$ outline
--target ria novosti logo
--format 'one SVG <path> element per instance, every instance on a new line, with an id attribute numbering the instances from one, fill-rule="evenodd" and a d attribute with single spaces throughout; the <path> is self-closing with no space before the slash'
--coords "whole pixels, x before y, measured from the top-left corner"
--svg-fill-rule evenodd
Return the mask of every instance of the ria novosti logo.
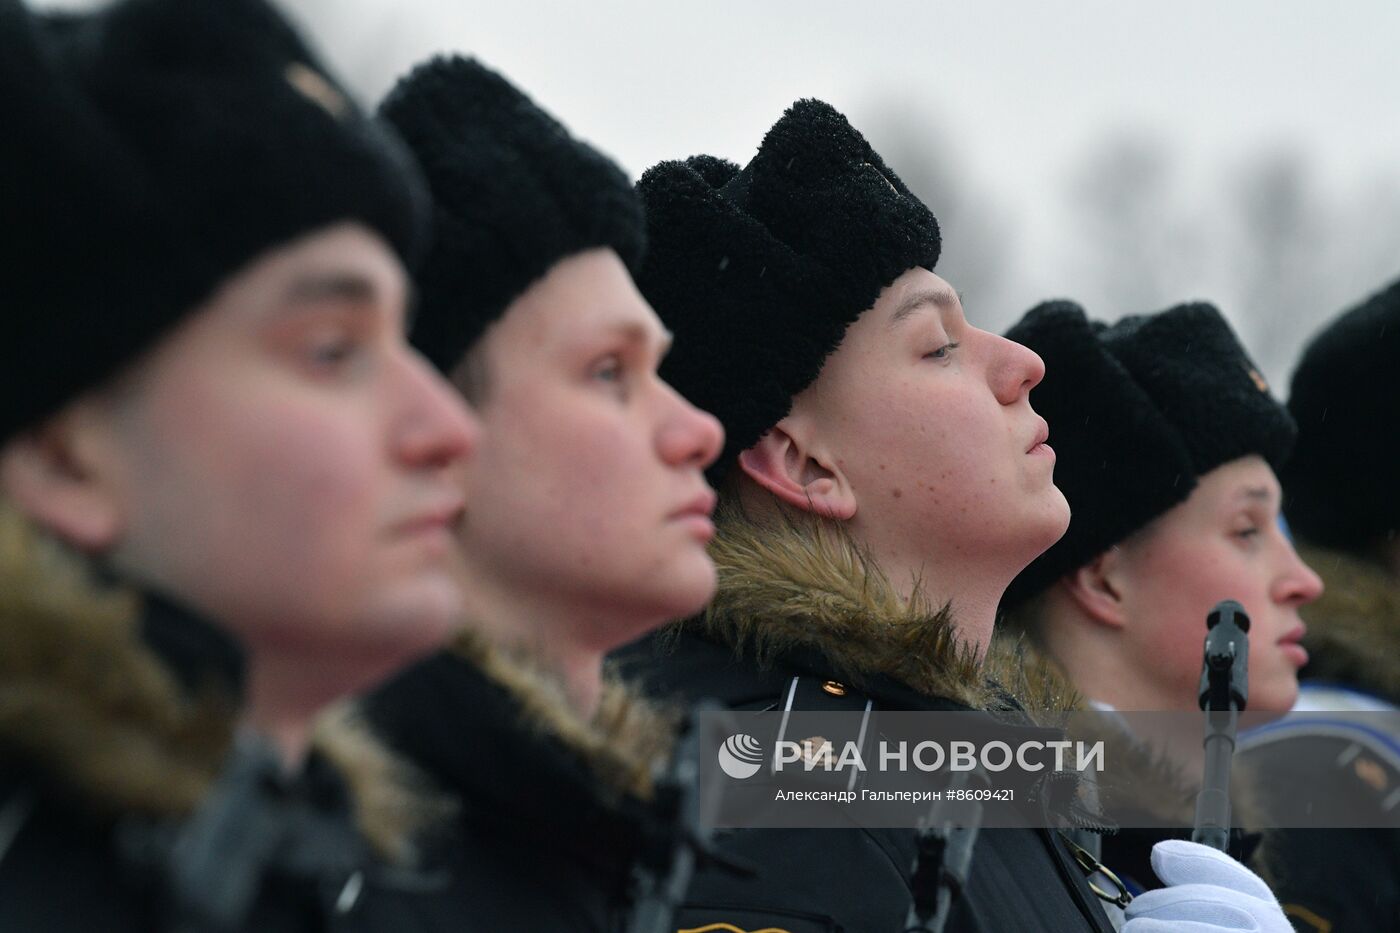
<path id="1" fill-rule="evenodd" d="M 739 733 L 729 736 L 720 747 L 718 753 L 718 762 L 724 773 L 733 779 L 745 779 L 751 777 L 760 770 L 763 760 L 763 750 L 761 744 L 751 735 Z"/>

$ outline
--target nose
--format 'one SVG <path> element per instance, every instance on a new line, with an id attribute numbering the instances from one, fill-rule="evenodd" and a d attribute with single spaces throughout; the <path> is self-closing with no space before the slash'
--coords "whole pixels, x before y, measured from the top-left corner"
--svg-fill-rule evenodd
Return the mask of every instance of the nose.
<path id="1" fill-rule="evenodd" d="M 1324 584 L 1320 577 L 1304 562 L 1290 543 L 1284 543 L 1287 550 L 1285 568 L 1275 582 L 1272 596 L 1278 604 L 1296 608 L 1312 602 L 1320 597 L 1324 589 Z"/>
<path id="2" fill-rule="evenodd" d="M 724 440 L 724 430 L 717 418 L 693 405 L 668 385 L 661 382 L 666 397 L 665 412 L 657 436 L 658 451 L 663 461 L 671 466 L 691 466 L 703 470 L 715 461 L 722 449 Z"/>
<path id="3" fill-rule="evenodd" d="M 989 375 L 995 395 L 1003 405 L 1012 405 L 1028 395 L 1030 390 L 1041 382 L 1045 374 L 1045 363 L 1039 355 L 1025 346 L 998 335 L 990 335 L 995 342 L 995 362 Z"/>
<path id="4" fill-rule="evenodd" d="M 467 459 L 474 453 L 480 437 L 480 423 L 462 396 L 434 371 L 420 355 L 406 347 L 404 352 L 403 379 L 400 401 L 394 414 L 393 442 L 395 455 L 403 464 L 415 468 L 440 468 Z"/>

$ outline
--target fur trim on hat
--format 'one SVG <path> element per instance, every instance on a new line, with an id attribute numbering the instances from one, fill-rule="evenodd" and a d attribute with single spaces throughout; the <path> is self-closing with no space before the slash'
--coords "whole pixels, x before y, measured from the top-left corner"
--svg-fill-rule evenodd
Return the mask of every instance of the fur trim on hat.
<path id="1" fill-rule="evenodd" d="M 434 202 L 435 235 L 431 252 L 419 276 L 420 302 L 412 333 L 413 342 L 442 372 L 450 373 L 481 334 L 517 298 L 561 260 L 590 249 L 611 248 L 635 274 L 646 242 L 641 206 L 626 174 L 604 154 L 570 135 L 563 126 L 499 74 L 470 58 L 438 57 L 415 68 L 395 86 L 380 107 L 380 115 L 397 128 L 421 162 Z"/>
<path id="2" fill-rule="evenodd" d="M 1286 410 L 1269 394 L 1268 387 L 1217 309 L 1204 303 L 1183 304 L 1156 314 L 1127 317 L 1112 326 L 1090 321 L 1080 306 L 1068 301 L 1051 301 L 1033 308 L 1005 336 L 1036 351 L 1045 361 L 1046 376 L 1030 393 L 1030 403 L 1049 423 L 1050 442 L 1057 454 L 1054 479 L 1070 505 L 1072 517 L 1067 534 L 1016 577 L 1002 600 L 1002 611 L 1010 611 L 1189 498 L 1200 476 L 1234 459 L 1257 454 L 1277 469 L 1291 448 L 1296 430 Z"/>
<path id="3" fill-rule="evenodd" d="M 1288 406 L 1300 426 L 1297 450 L 1280 472 L 1285 492 L 1285 513 L 1293 530 L 1308 541 L 1361 554 L 1400 531 L 1400 495 L 1397 491 L 1394 464 L 1400 460 L 1400 395 L 1395 386 L 1395 360 L 1400 357 L 1400 284 L 1399 280 L 1326 325 L 1307 346 L 1293 375 Z"/>
<path id="4" fill-rule="evenodd" d="M 717 483 L 739 452 L 749 447 L 788 412 L 793 397 L 810 385 L 852 321 L 874 304 L 882 290 L 910 268 L 934 268 L 942 245 L 936 219 L 838 111 L 819 100 L 798 100 L 769 131 L 751 162 L 744 168 L 707 155 L 660 163 L 645 172 L 636 187 L 646 207 L 649 249 L 637 283 L 677 339 L 661 370 L 664 378 L 698 406 L 715 414 L 726 428 L 726 448 L 709 473 Z"/>
<path id="5" fill-rule="evenodd" d="M 91 13 L 32 14 L 18 0 L 0 0 L 0 121 L 1 214 L 12 229 L 25 230 L 0 255 L 8 312 L 0 322 L 0 374 L 9 382 L 0 394 L 0 439 L 26 427 L 118 372 L 189 313 L 202 306 L 222 283 L 268 251 L 341 222 L 359 222 L 384 238 L 410 267 L 425 241 L 428 205 L 411 159 L 390 132 L 360 114 L 283 18 L 263 0 L 123 0 Z"/>

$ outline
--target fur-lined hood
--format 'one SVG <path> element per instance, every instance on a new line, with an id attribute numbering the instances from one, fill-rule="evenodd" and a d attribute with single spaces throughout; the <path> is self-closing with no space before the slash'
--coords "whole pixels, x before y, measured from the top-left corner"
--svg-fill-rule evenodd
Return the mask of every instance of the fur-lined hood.
<path id="1" fill-rule="evenodd" d="M 11 507 L 0 501 L 0 755 L 37 780 L 48 781 L 94 816 L 108 818 L 127 812 L 160 817 L 186 815 L 206 793 L 222 765 L 233 734 L 235 711 L 225 696 L 190 697 L 141 639 L 139 625 L 142 602 L 133 594 L 95 585 L 77 559 L 40 535 Z"/>
<path id="2" fill-rule="evenodd" d="M 1302 673 L 1305 679 L 1334 682 L 1377 694 L 1390 702 L 1400 703 L 1400 584 L 1382 568 L 1337 551 L 1300 545 L 1299 554 L 1327 584 L 1321 598 L 1299 610 L 1310 628 L 1304 641 L 1311 659 Z"/>
<path id="3" fill-rule="evenodd" d="M 980 659 L 973 647 L 959 640 L 951 605 L 932 607 L 923 597 L 903 598 L 861 547 L 838 527 L 802 515 L 787 515 L 760 522 L 741 514 L 736 506 L 726 506 L 718 517 L 719 531 L 709 550 L 718 569 L 719 585 L 715 599 L 701 618 L 686 623 L 762 665 L 791 650 L 815 650 L 854 684 L 874 675 L 885 676 L 926 696 L 947 699 L 974 709 L 1004 709 L 1008 698 L 1030 711 L 1062 711 L 1078 702 L 1065 680 L 1041 675 L 1026 667 L 1019 643 L 1004 643 Z"/>

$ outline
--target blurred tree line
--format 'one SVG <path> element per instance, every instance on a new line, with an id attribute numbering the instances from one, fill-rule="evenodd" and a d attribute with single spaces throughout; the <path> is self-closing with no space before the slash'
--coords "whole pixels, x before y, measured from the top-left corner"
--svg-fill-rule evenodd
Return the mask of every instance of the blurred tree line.
<path id="1" fill-rule="evenodd" d="M 938 270 L 962 291 L 970 314 L 979 325 L 1002 330 L 1039 300 L 1064 297 L 1081 302 L 1092 317 L 1112 320 L 1129 313 L 1160 310 L 1184 300 L 1211 300 L 1227 315 L 1281 398 L 1302 344 L 1332 316 L 1400 275 L 1400 171 L 1353 178 L 1338 191 L 1326 187 L 1304 153 L 1293 147 L 1262 147 L 1232 164 L 1212 166 L 1204 178 L 1191 178 L 1181 153 L 1166 139 L 1116 131 L 1106 132 L 1062 177 L 1057 216 L 1043 226 L 1054 234 L 1032 237 L 1025 215 L 997 194 L 994 178 L 981 177 L 956 147 L 954 134 L 898 102 L 886 100 L 867 109 L 865 132 L 906 183 L 933 207 L 944 230 L 945 246 Z"/>

